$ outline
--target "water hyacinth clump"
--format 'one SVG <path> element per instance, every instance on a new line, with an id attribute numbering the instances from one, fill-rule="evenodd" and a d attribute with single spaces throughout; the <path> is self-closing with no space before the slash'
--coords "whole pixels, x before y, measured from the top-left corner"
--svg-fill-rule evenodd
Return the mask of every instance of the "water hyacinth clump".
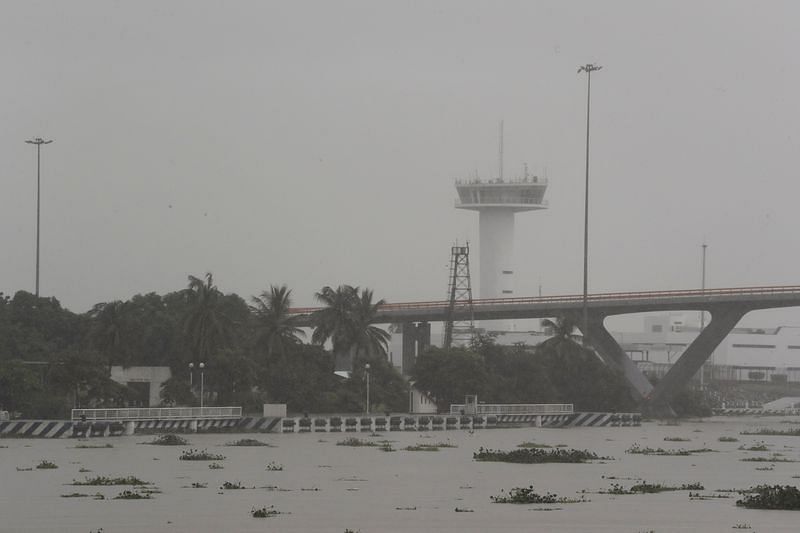
<path id="1" fill-rule="evenodd" d="M 76 449 L 104 449 L 113 448 L 113 444 L 109 443 L 105 443 L 107 444 L 100 444 L 96 445 L 88 444 L 79 444 L 74 447 Z"/>
<path id="2" fill-rule="evenodd" d="M 634 443 L 631 447 L 626 450 L 626 453 L 633 454 L 667 456 L 689 456 L 696 453 L 704 453 L 715 452 L 717 451 L 709 448 L 688 449 L 669 449 L 645 447 L 641 447 L 638 443 Z"/>
<path id="3" fill-rule="evenodd" d="M 766 428 L 762 428 L 756 431 L 744 431 L 739 434 L 744 435 L 752 435 L 775 436 L 800 436 L 800 428 L 795 429 L 783 430 L 778 430 Z"/>
<path id="4" fill-rule="evenodd" d="M 274 447 L 274 445 L 254 439 L 248 438 L 244 438 L 238 440 L 226 443 L 226 446 L 231 446 L 252 447 L 250 446 L 259 447 Z"/>
<path id="5" fill-rule="evenodd" d="M 172 434 L 164 434 L 158 436 L 151 441 L 143 443 L 146 444 L 155 445 L 170 446 L 179 446 L 188 445 L 189 443 L 186 439 L 178 435 Z"/>
<path id="6" fill-rule="evenodd" d="M 141 480 L 134 476 L 130 475 L 125 477 L 114 477 L 98 476 L 94 478 L 87 478 L 83 481 L 78 481 L 74 480 L 70 485 L 83 486 L 101 486 L 124 485 L 131 485 L 136 486 L 149 484 L 149 483 Z"/>
<path id="7" fill-rule="evenodd" d="M 275 516 L 281 513 L 279 511 L 275 510 L 273 506 L 268 506 L 270 507 L 256 508 L 251 509 L 251 516 L 255 518 L 266 518 Z"/>
<path id="8" fill-rule="evenodd" d="M 800 510 L 800 490 L 793 486 L 767 485 L 760 485 L 750 489 L 744 493 L 744 497 L 736 502 L 737 506 L 753 509 L 780 510 Z"/>
<path id="9" fill-rule="evenodd" d="M 189 449 L 182 452 L 179 459 L 185 461 L 220 461 L 225 459 L 225 455 L 211 453 L 205 450 Z"/>
<path id="10" fill-rule="evenodd" d="M 533 484 L 528 487 L 518 487 L 510 489 L 507 495 L 503 489 L 499 496 L 491 496 L 490 498 L 493 503 L 530 504 L 549 504 L 572 503 L 577 503 L 587 501 L 584 499 L 573 499 L 559 496 L 549 492 L 543 495 L 538 494 L 534 491 Z"/>
<path id="11" fill-rule="evenodd" d="M 720 442 L 738 442 L 739 440 L 738 438 L 727 436 L 722 436 L 718 438 L 719 443 Z"/>
<path id="12" fill-rule="evenodd" d="M 140 493 L 128 490 L 124 490 L 113 498 L 116 500 L 133 500 L 150 499 L 153 497 L 148 493 Z"/>
<path id="13" fill-rule="evenodd" d="M 341 446 L 362 447 L 364 446 L 369 447 L 376 447 L 380 445 L 375 442 L 371 441 L 363 440 L 356 437 L 350 437 L 336 442 L 337 446 Z"/>
<path id="14" fill-rule="evenodd" d="M 547 450 L 536 448 L 525 448 L 508 451 L 485 449 L 482 446 L 478 451 L 473 454 L 473 459 L 477 461 L 490 461 L 531 464 L 548 463 L 583 463 L 594 460 L 607 460 L 611 458 L 601 457 L 594 453 L 586 450 L 564 449 L 557 449 Z"/>
<path id="15" fill-rule="evenodd" d="M 42 460 L 37 464 L 36 468 L 39 469 L 56 469 L 59 467 L 55 463 L 48 460 Z"/>
<path id="16" fill-rule="evenodd" d="M 280 464 L 273 461 L 272 461 L 266 465 L 265 470 L 266 471 L 283 471 L 284 466 Z"/>

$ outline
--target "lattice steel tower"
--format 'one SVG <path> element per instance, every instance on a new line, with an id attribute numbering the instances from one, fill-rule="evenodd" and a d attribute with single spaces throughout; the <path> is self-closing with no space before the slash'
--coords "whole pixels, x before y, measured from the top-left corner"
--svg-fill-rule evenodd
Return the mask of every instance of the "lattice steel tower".
<path id="1" fill-rule="evenodd" d="M 472 341 L 474 333 L 474 316 L 469 261 L 469 243 L 465 246 L 451 246 L 451 256 L 448 295 L 449 303 L 444 335 L 443 348 L 450 348 L 453 344 L 461 346 L 469 345 Z"/>

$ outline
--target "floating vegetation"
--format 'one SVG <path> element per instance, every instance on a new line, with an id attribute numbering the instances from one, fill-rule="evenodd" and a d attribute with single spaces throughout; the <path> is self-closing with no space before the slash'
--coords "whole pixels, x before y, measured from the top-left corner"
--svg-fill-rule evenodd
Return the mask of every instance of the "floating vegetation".
<path id="1" fill-rule="evenodd" d="M 508 495 L 501 489 L 501 495 L 497 496 L 491 496 L 490 498 L 493 503 L 530 504 L 547 504 L 570 503 L 578 503 L 587 501 L 582 497 L 579 499 L 560 497 L 552 493 L 547 493 L 543 495 L 534 492 L 533 485 L 526 487 L 517 487 L 509 490 Z"/>
<path id="2" fill-rule="evenodd" d="M 759 467 L 755 468 L 756 471 L 773 471 L 774 469 L 774 465 L 769 465 L 771 466 Z"/>
<path id="3" fill-rule="evenodd" d="M 470 513 L 475 511 L 472 509 L 466 508 L 462 508 L 456 507 L 455 510 L 455 512 L 460 513 Z"/>
<path id="4" fill-rule="evenodd" d="M 743 462 L 752 462 L 787 463 L 798 462 L 795 460 L 790 459 L 777 455 L 773 455 L 769 457 L 749 457 L 740 459 Z"/>
<path id="5" fill-rule="evenodd" d="M 631 454 L 653 455 L 662 456 L 689 456 L 696 453 L 705 453 L 714 452 L 718 451 L 709 448 L 689 449 L 669 449 L 645 447 L 641 447 L 638 443 L 634 443 L 631 447 L 626 450 L 626 453 Z"/>
<path id="6" fill-rule="evenodd" d="M 92 471 L 93 470 L 83 467 L 82 466 L 79 470 L 79 473 L 88 473 Z"/>
<path id="7" fill-rule="evenodd" d="M 664 437 L 663 441 L 672 442 L 688 442 L 692 440 L 690 438 L 676 437 Z"/>
<path id="8" fill-rule="evenodd" d="M 386 442 L 382 444 L 381 444 L 379 448 L 381 451 L 386 452 L 392 452 L 396 451 L 396 449 L 392 447 L 391 443 L 387 442 Z"/>
<path id="9" fill-rule="evenodd" d="M 775 436 L 800 436 L 800 428 L 796 429 L 782 430 L 778 430 L 766 428 L 761 428 L 756 431 L 744 431 L 739 433 L 742 435 L 752 435 Z"/>
<path id="10" fill-rule="evenodd" d="M 178 435 L 172 434 L 165 434 L 157 436 L 154 440 L 143 443 L 145 444 L 154 445 L 173 446 L 182 446 L 190 444 L 186 439 Z"/>
<path id="11" fill-rule="evenodd" d="M 226 446 L 231 446 L 254 447 L 275 447 L 274 445 L 254 439 L 248 438 L 244 438 L 238 440 L 226 443 Z"/>
<path id="12" fill-rule="evenodd" d="M 16 467 L 16 470 L 19 471 L 32 471 L 33 469 L 33 467 Z"/>
<path id="13" fill-rule="evenodd" d="M 553 446 L 545 444 L 542 444 L 534 442 L 529 442 L 527 441 L 517 445 L 517 447 L 522 448 L 552 448 Z"/>
<path id="14" fill-rule="evenodd" d="M 252 517 L 257 518 L 266 518 L 276 516 L 280 514 L 280 512 L 274 509 L 274 506 L 268 506 L 270 507 L 256 508 L 252 508 L 250 513 Z"/>
<path id="15" fill-rule="evenodd" d="M 60 497 L 65 498 L 79 498 L 90 497 L 94 495 L 83 493 L 72 492 L 74 493 L 64 494 L 60 495 Z"/>
<path id="16" fill-rule="evenodd" d="M 113 444 L 109 443 L 105 443 L 107 444 L 96 444 L 98 445 L 90 444 L 79 444 L 74 447 L 76 449 L 104 449 L 113 448 Z"/>
<path id="17" fill-rule="evenodd" d="M 226 481 L 220 486 L 220 490 L 237 490 L 253 488 L 255 487 L 247 487 L 242 485 L 240 481 L 232 482 Z"/>
<path id="18" fill-rule="evenodd" d="M 408 511 L 416 511 L 418 507 L 414 506 L 412 507 L 396 507 L 395 510 Z"/>
<path id="19" fill-rule="evenodd" d="M 744 497 L 736 502 L 737 506 L 753 509 L 780 510 L 800 510 L 800 490 L 793 486 L 767 485 L 759 485 L 750 489 L 744 493 Z"/>
<path id="20" fill-rule="evenodd" d="M 689 492 L 689 500 L 703 500 L 724 499 L 728 499 L 732 497 L 727 494 L 705 494 L 695 493 Z"/>
<path id="21" fill-rule="evenodd" d="M 37 466 L 35 467 L 38 469 L 57 469 L 59 468 L 57 464 L 48 460 L 41 460 Z"/>
<path id="22" fill-rule="evenodd" d="M 548 463 L 584 463 L 588 461 L 599 460 L 606 460 L 611 458 L 605 457 L 601 457 L 594 453 L 586 450 L 564 449 L 557 449 L 547 450 L 536 448 L 524 448 L 508 451 L 485 449 L 482 446 L 478 451 L 473 454 L 473 459 L 479 461 L 493 461 L 515 463 L 533 464 Z"/>
<path id="23" fill-rule="evenodd" d="M 751 525 L 748 523 L 737 523 L 736 525 L 732 526 L 732 529 L 752 529 Z"/>
<path id="24" fill-rule="evenodd" d="M 372 441 L 368 441 L 354 437 L 348 437 L 348 438 L 341 440 L 337 442 L 337 446 L 343 446 L 360 447 L 364 446 L 371 447 L 376 447 L 380 444 Z"/>
<path id="25" fill-rule="evenodd" d="M 739 440 L 738 438 L 727 436 L 722 436 L 718 438 L 719 443 L 720 442 L 738 442 Z"/>
<path id="26" fill-rule="evenodd" d="M 206 450 L 189 449 L 182 452 L 179 458 L 180 460 L 189 461 L 219 461 L 225 459 L 224 455 L 210 453 Z"/>
<path id="27" fill-rule="evenodd" d="M 194 482 L 191 484 L 191 488 L 206 488 L 208 487 L 208 483 L 198 482 Z"/>
<path id="28" fill-rule="evenodd" d="M 272 461 L 266 465 L 265 470 L 266 471 L 283 471 L 283 465 L 276 463 Z"/>
<path id="29" fill-rule="evenodd" d="M 748 447 L 743 445 L 738 448 L 739 450 L 750 451 L 760 452 L 764 452 L 768 451 L 768 447 L 765 443 L 761 442 Z"/>
<path id="30" fill-rule="evenodd" d="M 148 493 L 141 493 L 133 491 L 128 490 L 124 490 L 112 499 L 119 500 L 131 500 L 152 499 L 151 495 Z"/>
<path id="31" fill-rule="evenodd" d="M 439 451 L 439 447 L 433 444 L 416 444 L 418 445 L 413 445 L 402 448 L 406 451 L 417 451 L 432 452 Z"/>
<path id="32" fill-rule="evenodd" d="M 215 463 L 210 463 L 208 466 L 209 469 L 215 470 L 220 469 L 224 469 L 224 467 L 222 464 L 214 462 Z"/>
<path id="33" fill-rule="evenodd" d="M 137 486 L 150 484 L 131 475 L 124 477 L 114 477 L 98 476 L 94 478 L 88 478 L 83 481 L 72 480 L 74 481 L 70 485 L 81 486 L 102 486 L 125 485 L 130 485 Z"/>

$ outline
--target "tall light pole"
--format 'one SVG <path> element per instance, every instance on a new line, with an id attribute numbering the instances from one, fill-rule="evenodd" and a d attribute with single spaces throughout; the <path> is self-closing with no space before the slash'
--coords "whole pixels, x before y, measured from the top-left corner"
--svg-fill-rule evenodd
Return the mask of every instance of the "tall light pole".
<path id="1" fill-rule="evenodd" d="M 365 411 L 367 415 L 369 415 L 370 409 L 370 365 L 368 362 L 365 366 L 366 378 L 366 406 Z"/>
<path id="2" fill-rule="evenodd" d="M 205 364 L 202 362 L 200 362 L 199 365 L 201 381 L 200 396 L 200 407 L 202 411 L 202 409 L 204 405 L 204 372 Z"/>
<path id="3" fill-rule="evenodd" d="M 193 375 L 194 363 L 192 362 L 190 362 L 188 366 L 190 371 L 190 391 L 193 387 Z"/>
<path id="4" fill-rule="evenodd" d="M 52 140 L 44 140 L 38 137 L 31 140 L 26 140 L 25 143 L 36 145 L 37 149 L 37 199 L 36 222 L 36 261 L 35 284 L 35 294 L 37 298 L 39 295 L 39 283 L 40 261 L 40 160 L 41 146 L 44 144 L 49 144 L 53 142 Z"/>
<path id="5" fill-rule="evenodd" d="M 589 63 L 578 68 L 578 73 L 587 72 L 587 104 L 586 127 L 586 156 L 585 179 L 584 242 L 584 261 L 583 284 L 582 323 L 583 343 L 585 348 L 588 344 L 588 216 L 589 194 L 589 169 L 590 113 L 591 75 L 592 71 L 599 71 L 603 67 Z"/>

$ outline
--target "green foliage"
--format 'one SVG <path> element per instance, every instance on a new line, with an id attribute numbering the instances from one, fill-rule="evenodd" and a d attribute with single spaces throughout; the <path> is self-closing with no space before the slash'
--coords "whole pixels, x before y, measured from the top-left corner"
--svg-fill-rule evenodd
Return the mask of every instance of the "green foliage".
<path id="1" fill-rule="evenodd" d="M 483 357 L 464 348 L 453 348 L 445 350 L 434 347 L 418 356 L 413 373 L 416 388 L 428 392 L 442 409 L 454 403 L 462 403 L 466 394 L 477 394 L 482 397 L 487 391 L 486 386 L 489 376 Z"/>
<path id="2" fill-rule="evenodd" d="M 767 485 L 760 485 L 750 489 L 741 500 L 737 501 L 735 505 L 755 509 L 780 510 L 800 510 L 800 490 L 793 486 Z"/>
<path id="3" fill-rule="evenodd" d="M 548 463 L 584 463 L 588 461 L 595 460 L 608 459 L 586 450 L 564 449 L 563 448 L 546 450 L 538 448 L 524 448 L 507 451 L 485 449 L 482 447 L 472 455 L 476 461 L 490 461 L 531 464 Z"/>
<path id="4" fill-rule="evenodd" d="M 510 489 L 507 494 L 503 490 L 499 496 L 491 496 L 490 498 L 493 503 L 530 504 L 545 504 L 568 503 L 576 503 L 586 501 L 582 499 L 573 499 L 564 497 L 560 497 L 555 494 L 549 492 L 543 495 L 538 494 L 534 490 L 533 485 L 526 487 L 518 487 Z"/>

